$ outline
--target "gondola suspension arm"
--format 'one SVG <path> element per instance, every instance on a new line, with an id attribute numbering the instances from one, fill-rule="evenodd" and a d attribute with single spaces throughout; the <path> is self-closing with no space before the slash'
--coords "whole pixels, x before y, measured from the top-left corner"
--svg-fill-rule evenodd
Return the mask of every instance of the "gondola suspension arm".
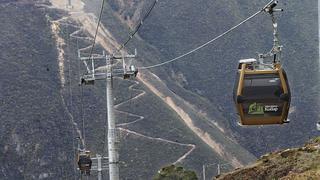
<path id="1" fill-rule="evenodd" d="M 272 20 L 273 28 L 273 46 L 269 53 L 259 55 L 261 59 L 268 57 L 273 57 L 273 63 L 275 63 L 280 62 L 281 58 L 281 55 L 282 47 L 279 42 L 278 26 L 274 12 L 281 12 L 284 10 L 282 9 L 275 9 L 276 5 L 277 7 L 278 1 L 276 0 L 269 5 L 264 8 L 264 11 L 270 14 Z"/>

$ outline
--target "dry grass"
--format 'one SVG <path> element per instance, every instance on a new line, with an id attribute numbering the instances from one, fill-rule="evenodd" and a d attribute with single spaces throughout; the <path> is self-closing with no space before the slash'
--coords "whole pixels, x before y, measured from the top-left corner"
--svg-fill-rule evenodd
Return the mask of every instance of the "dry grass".
<path id="1" fill-rule="evenodd" d="M 320 179 L 320 136 L 311 140 L 302 147 L 298 148 L 289 149 L 281 151 L 274 152 L 263 156 L 257 161 L 257 163 L 245 168 L 239 169 L 233 172 L 222 175 L 216 178 L 220 180 L 239 179 L 281 179 L 285 180 L 306 179 Z"/>

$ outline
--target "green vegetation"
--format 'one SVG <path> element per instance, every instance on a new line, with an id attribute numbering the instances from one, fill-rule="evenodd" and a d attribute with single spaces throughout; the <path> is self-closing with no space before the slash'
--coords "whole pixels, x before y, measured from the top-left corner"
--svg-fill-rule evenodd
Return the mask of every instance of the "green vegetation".
<path id="1" fill-rule="evenodd" d="M 195 172 L 188 170 L 187 170 L 180 166 L 171 165 L 166 167 L 165 167 L 160 170 L 159 171 L 157 175 L 152 179 L 154 180 L 198 180 L 197 176 L 196 176 Z"/>

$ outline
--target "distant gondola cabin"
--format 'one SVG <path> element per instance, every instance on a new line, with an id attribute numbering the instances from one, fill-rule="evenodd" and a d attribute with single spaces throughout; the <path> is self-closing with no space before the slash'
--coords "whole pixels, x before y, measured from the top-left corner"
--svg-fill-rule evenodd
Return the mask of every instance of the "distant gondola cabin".
<path id="1" fill-rule="evenodd" d="M 240 117 L 240 123 L 243 125 L 255 125 L 276 124 L 280 124 L 288 122 L 287 118 L 289 110 L 291 97 L 289 86 L 286 74 L 281 65 L 277 63 L 268 65 L 260 64 L 259 65 L 255 59 L 245 59 L 239 61 L 238 71 L 237 73 L 234 91 L 234 95 L 233 95 L 235 104 Z"/>
<path id="2" fill-rule="evenodd" d="M 79 169 L 81 173 L 81 174 L 90 175 L 91 165 L 92 167 L 92 161 L 90 155 L 90 151 L 83 151 L 85 152 L 80 152 L 78 155 L 78 163 Z"/>

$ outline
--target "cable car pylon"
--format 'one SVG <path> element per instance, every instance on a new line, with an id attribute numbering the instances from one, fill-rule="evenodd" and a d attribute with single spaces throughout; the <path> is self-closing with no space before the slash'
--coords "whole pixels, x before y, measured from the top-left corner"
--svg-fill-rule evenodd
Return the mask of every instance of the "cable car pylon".
<path id="1" fill-rule="evenodd" d="M 111 55 L 106 55 L 104 51 L 102 55 L 95 55 L 90 57 L 86 57 L 82 56 L 80 52 L 78 53 L 80 61 L 82 61 L 86 67 L 87 73 L 83 75 L 80 79 L 80 85 L 94 85 L 96 80 L 106 80 L 106 91 L 107 111 L 108 131 L 107 129 L 108 137 L 108 152 L 109 180 L 119 180 L 119 142 L 120 144 L 119 132 L 116 126 L 114 115 L 113 90 L 112 81 L 115 76 L 122 77 L 125 79 L 130 79 L 136 77 L 138 70 L 131 61 L 136 58 L 137 54 L 135 50 L 135 54 L 131 55 L 132 54 Z M 106 65 L 101 67 L 96 68 L 96 61 L 101 61 L 105 60 Z M 112 66 L 117 65 L 112 62 L 116 60 L 121 63 L 122 63 L 122 67 L 117 69 Z"/>

